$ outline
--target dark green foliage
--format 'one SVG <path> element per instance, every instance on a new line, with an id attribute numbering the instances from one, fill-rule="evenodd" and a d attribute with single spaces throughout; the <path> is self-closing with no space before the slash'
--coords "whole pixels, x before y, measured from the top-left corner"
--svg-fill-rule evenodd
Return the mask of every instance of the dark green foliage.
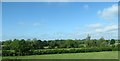
<path id="1" fill-rule="evenodd" d="M 82 48 L 75 49 L 77 48 L 67 49 L 44 49 L 36 50 L 26 53 L 22 53 L 9 51 L 3 50 L 3 56 L 18 56 L 31 55 L 37 55 L 50 54 L 56 54 L 69 53 L 81 53 L 90 52 L 94 52 L 107 51 L 117 51 L 115 50 L 116 49 L 112 50 L 112 47 L 108 47 L 100 48 L 94 47 L 96 48 L 84 48 L 80 49 Z"/>
<path id="2" fill-rule="evenodd" d="M 110 44 L 115 44 L 115 40 L 113 39 L 111 39 Z"/>
<path id="3" fill-rule="evenodd" d="M 49 41 L 43 40 L 45 41 L 37 40 L 36 38 L 32 40 L 29 39 L 27 40 L 22 39 L 20 40 L 17 39 L 4 41 L 2 43 L 3 52 L 2 55 L 5 56 L 19 56 L 30 55 L 34 55 L 49 54 L 55 54 L 70 53 L 78 53 L 93 52 L 108 51 L 116 51 L 119 45 L 115 45 L 115 41 L 118 41 L 113 39 L 109 40 L 105 40 L 104 38 L 100 38 L 99 40 L 88 40 L 90 41 L 82 40 L 70 40 L 72 39 L 64 40 L 47 40 Z"/>

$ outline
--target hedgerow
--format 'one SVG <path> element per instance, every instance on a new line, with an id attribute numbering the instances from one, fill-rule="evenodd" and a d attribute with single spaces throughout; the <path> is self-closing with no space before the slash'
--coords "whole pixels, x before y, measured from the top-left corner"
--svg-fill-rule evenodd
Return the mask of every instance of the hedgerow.
<path id="1" fill-rule="evenodd" d="M 57 54 L 70 53 L 81 53 L 90 52 L 94 52 L 107 51 L 117 51 L 118 50 L 116 46 L 116 48 L 108 47 L 99 47 L 101 48 L 95 47 L 91 47 L 93 48 L 86 48 L 74 49 L 76 48 L 70 49 L 43 49 L 37 50 L 33 50 L 26 52 L 15 52 L 8 50 L 3 50 L 2 53 L 3 56 L 18 56 L 31 55 L 37 55 L 50 54 Z"/>

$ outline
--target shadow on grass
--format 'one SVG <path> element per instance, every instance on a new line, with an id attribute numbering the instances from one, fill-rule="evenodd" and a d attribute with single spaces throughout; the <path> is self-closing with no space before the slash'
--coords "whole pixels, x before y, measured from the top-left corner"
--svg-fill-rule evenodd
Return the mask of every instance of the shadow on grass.
<path id="1" fill-rule="evenodd" d="M 120 61 L 117 59 L 4 59 L 1 61 Z"/>

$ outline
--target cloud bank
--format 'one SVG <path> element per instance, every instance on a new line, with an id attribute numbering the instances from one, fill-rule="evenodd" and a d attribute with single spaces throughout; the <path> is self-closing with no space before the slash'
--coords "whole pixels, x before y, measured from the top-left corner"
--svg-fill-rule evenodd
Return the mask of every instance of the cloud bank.
<path id="1" fill-rule="evenodd" d="M 118 16 L 118 6 L 119 5 L 115 4 L 110 7 L 106 8 L 102 10 L 100 10 L 99 9 L 98 14 L 102 19 L 109 20 L 115 20 Z"/>
<path id="2" fill-rule="evenodd" d="M 116 25 L 108 25 L 110 26 L 106 26 L 102 28 L 95 29 L 96 32 L 101 32 L 99 33 L 104 32 L 108 32 L 118 30 L 118 26 Z"/>

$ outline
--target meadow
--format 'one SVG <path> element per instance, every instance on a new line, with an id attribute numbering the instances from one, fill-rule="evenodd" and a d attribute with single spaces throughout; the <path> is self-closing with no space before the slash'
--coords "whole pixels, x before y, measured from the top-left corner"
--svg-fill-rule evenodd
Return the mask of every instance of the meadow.
<path id="1" fill-rule="evenodd" d="M 50 54 L 40 55 L 36 55 L 22 56 L 6 56 L 1 58 L 6 59 L 118 59 L 118 51 L 107 51 L 103 52 L 95 52 L 81 53 L 73 53 L 59 54 Z"/>

